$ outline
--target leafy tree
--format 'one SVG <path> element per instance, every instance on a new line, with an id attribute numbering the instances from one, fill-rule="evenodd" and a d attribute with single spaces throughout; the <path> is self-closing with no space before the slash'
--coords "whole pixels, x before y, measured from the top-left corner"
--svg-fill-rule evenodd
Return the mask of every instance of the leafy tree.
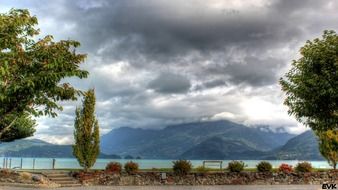
<path id="1" fill-rule="evenodd" d="M 328 160 L 329 164 L 333 166 L 334 169 L 336 169 L 338 162 L 338 131 L 336 130 L 327 130 L 329 131 L 321 132 L 320 132 L 317 134 L 319 138 L 319 149 L 322 155 Z"/>
<path id="2" fill-rule="evenodd" d="M 85 98 L 83 102 L 83 109 L 77 108 L 76 110 L 75 129 L 74 133 L 75 145 L 73 145 L 73 154 L 77 159 L 79 163 L 84 169 L 86 171 L 94 165 L 97 157 L 100 153 L 99 146 L 100 139 L 99 134 L 99 127 L 98 122 L 94 114 L 95 110 L 95 94 L 93 89 L 85 92 Z"/>
<path id="3" fill-rule="evenodd" d="M 34 27 L 38 22 L 36 16 L 31 16 L 28 10 L 12 9 L 8 13 L 0 14 L 0 113 L 0 133 L 4 133 L 4 131 L 16 131 L 12 127 L 16 126 L 16 130 L 25 131 L 25 135 L 15 135 L 13 132 L 10 139 L 21 138 L 28 135 L 32 135 L 29 128 L 22 127 L 20 130 L 18 125 L 14 125 L 17 119 L 28 118 L 27 114 L 32 114 L 35 116 L 48 115 L 56 117 L 56 110 L 62 110 L 62 107 L 56 102 L 64 100 L 76 100 L 76 98 L 81 92 L 67 83 L 60 83 L 61 80 L 68 77 L 76 77 L 83 78 L 87 77 L 88 72 L 80 69 L 79 66 L 84 60 L 86 55 L 76 53 L 75 48 L 79 46 L 79 42 L 71 40 L 62 40 L 57 42 L 53 41 L 53 37 L 49 35 L 41 39 L 35 40 L 37 35 L 39 34 L 39 30 Z"/>
<path id="4" fill-rule="evenodd" d="M 26 113 L 24 113 L 18 117 L 14 115 L 10 117 L 7 117 L 7 120 L 3 123 L 0 124 L 0 129 L 2 129 L 9 125 L 11 125 L 11 127 L 6 130 L 1 130 L 0 133 L 0 140 L 4 142 L 12 141 L 16 139 L 32 136 L 35 131 L 36 122 Z M 11 123 L 13 124 L 8 124 Z"/>
<path id="5" fill-rule="evenodd" d="M 305 45 L 300 50 L 301 58 L 293 61 L 291 70 L 280 81 L 283 91 L 285 91 L 287 96 L 284 103 L 289 107 L 289 114 L 293 115 L 301 122 L 316 131 L 324 131 L 338 128 L 338 35 L 333 31 L 325 31 L 321 39 L 315 39 L 312 41 L 307 41 Z"/>

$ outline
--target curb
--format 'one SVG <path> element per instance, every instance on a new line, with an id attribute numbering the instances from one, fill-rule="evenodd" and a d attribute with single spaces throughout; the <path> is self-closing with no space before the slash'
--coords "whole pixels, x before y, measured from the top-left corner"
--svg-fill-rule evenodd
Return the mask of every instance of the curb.
<path id="1" fill-rule="evenodd" d="M 16 187 L 31 188 L 57 188 L 61 186 L 50 186 L 43 184 L 30 184 L 14 183 L 0 183 L 0 187 L 6 186 L 11 187 Z"/>

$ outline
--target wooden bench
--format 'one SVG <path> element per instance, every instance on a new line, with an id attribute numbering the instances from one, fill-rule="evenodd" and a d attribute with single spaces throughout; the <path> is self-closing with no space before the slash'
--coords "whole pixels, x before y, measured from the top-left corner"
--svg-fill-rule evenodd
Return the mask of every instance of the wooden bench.
<path id="1" fill-rule="evenodd" d="M 223 161 L 215 160 L 207 160 L 203 161 L 203 167 L 210 166 L 217 166 L 221 169 L 222 169 L 222 165 Z"/>

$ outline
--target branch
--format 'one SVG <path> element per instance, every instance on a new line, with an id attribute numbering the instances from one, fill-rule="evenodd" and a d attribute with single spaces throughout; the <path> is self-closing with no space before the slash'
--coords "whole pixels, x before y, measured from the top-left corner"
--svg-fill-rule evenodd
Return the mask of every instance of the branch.
<path id="1" fill-rule="evenodd" d="M 11 120 L 13 121 L 3 129 L 0 131 L 0 141 L 1 139 L 3 134 L 11 128 L 17 119 L 18 118 L 16 115 L 15 119 Z"/>

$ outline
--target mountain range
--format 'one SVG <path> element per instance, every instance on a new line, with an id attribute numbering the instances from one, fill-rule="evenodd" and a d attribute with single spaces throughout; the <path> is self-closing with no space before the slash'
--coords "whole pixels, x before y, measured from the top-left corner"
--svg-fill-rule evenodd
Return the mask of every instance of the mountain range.
<path id="1" fill-rule="evenodd" d="M 41 140 L 35 139 L 25 139 L 21 140 L 17 140 L 12 142 L 3 143 L 0 143 L 0 156 L 7 157 L 34 157 L 55 158 L 72 158 L 74 157 L 72 153 L 72 145 L 57 145 L 49 143 L 46 142 Z M 101 153 L 100 152 L 99 158 L 103 158 L 120 159 L 121 157 L 117 155 L 109 155 Z"/>
<path id="2" fill-rule="evenodd" d="M 287 160 L 293 159 L 308 160 L 322 160 L 324 159 L 320 153 L 319 150 L 317 138 L 313 132 L 313 131 L 309 130 L 291 139 L 283 146 L 275 150 L 272 159 Z"/>
<path id="3" fill-rule="evenodd" d="M 168 126 L 160 130 L 123 127 L 114 129 L 101 137 L 101 158 L 119 158 L 131 155 L 135 157 L 138 156 L 145 159 L 200 159 L 204 160 L 208 159 L 227 160 L 235 159 L 250 160 L 277 160 L 281 159 L 290 160 L 324 160 L 319 152 L 316 138 L 312 131 L 307 131 L 297 136 L 286 132 L 280 129 L 276 131 L 272 131 L 266 126 L 250 127 L 232 122 L 223 120 L 218 121 L 190 123 Z M 13 142 L 0 144 L 0 156 L 25 157 L 73 157 L 71 145 L 54 145 L 40 140 L 32 139 L 28 140 L 18 140 Z"/>
<path id="4" fill-rule="evenodd" d="M 318 144 L 312 131 L 308 131 L 302 134 L 297 136 L 286 132 L 281 129 L 274 131 L 270 130 L 268 126 L 251 127 L 228 121 L 218 121 L 191 123 L 168 126 L 160 130 L 123 127 L 115 129 L 101 137 L 101 148 L 102 152 L 107 154 L 130 155 L 135 155 L 150 159 L 226 159 L 276 159 L 321 160 L 323 159 L 318 150 Z"/>

